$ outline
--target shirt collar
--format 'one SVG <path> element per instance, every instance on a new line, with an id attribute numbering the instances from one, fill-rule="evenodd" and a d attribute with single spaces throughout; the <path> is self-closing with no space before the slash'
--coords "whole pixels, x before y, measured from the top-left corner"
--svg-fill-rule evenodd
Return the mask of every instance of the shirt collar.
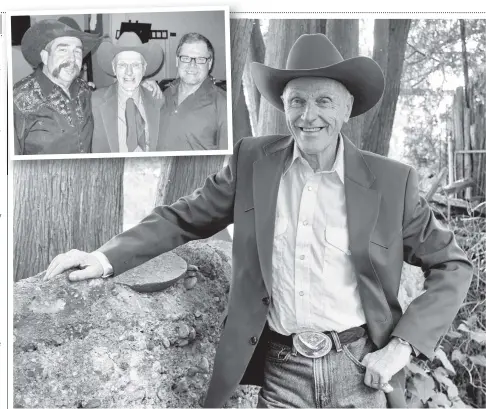
<path id="1" fill-rule="evenodd" d="M 344 185 L 344 143 L 341 134 L 339 134 L 338 139 L 338 148 L 334 164 L 330 171 L 320 171 L 315 173 L 329 173 L 336 172 L 340 180 Z M 283 175 L 285 175 L 291 167 L 295 166 L 296 161 L 298 160 L 308 164 L 305 158 L 303 157 L 301 152 L 294 140 L 292 154 L 293 155 L 288 157 L 286 165 L 285 164 Z"/>
<path id="2" fill-rule="evenodd" d="M 44 73 L 43 70 L 42 65 L 41 65 L 35 69 L 35 76 L 39 84 L 43 94 L 47 97 L 57 89 L 62 90 L 63 93 L 65 93 L 60 86 L 51 81 Z M 74 79 L 69 88 L 71 98 L 76 98 L 79 88 L 79 82 L 80 80 L 79 77 Z"/>
<path id="3" fill-rule="evenodd" d="M 118 101 L 121 105 L 125 105 L 128 98 L 133 98 L 137 105 L 140 101 L 140 86 L 130 95 L 121 87 L 117 85 L 118 97 Z"/>

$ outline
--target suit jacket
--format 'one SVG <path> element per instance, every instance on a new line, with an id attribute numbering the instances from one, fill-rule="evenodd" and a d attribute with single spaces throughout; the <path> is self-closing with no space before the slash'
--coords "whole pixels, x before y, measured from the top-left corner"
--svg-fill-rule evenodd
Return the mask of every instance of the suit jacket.
<path id="1" fill-rule="evenodd" d="M 118 131 L 118 107 L 117 82 L 107 87 L 98 89 L 92 93 L 92 108 L 94 120 L 94 125 L 92 145 L 92 153 L 119 152 Z M 149 151 L 155 151 L 157 146 L 159 131 L 160 110 L 163 104 L 163 100 L 154 98 L 149 91 L 140 85 L 140 91 L 143 105 L 148 123 L 149 135 Z"/>
<path id="2" fill-rule="evenodd" d="M 290 136 L 270 136 L 257 138 L 244 138 L 237 143 L 229 164 L 219 172 L 209 177 L 201 189 L 169 206 L 158 207 L 137 226 L 117 236 L 100 248 L 113 266 L 115 276 L 190 240 L 209 237 L 234 222 L 233 251 L 233 269 L 227 319 L 216 353 L 212 377 L 205 403 L 205 407 L 222 407 L 239 383 L 262 384 L 267 331 L 268 297 L 272 297 L 272 252 L 277 194 L 285 158 L 291 151 L 294 142 Z M 370 337 L 378 349 L 384 347 L 393 335 L 408 341 L 428 358 L 433 358 L 434 350 L 448 329 L 465 296 L 472 277 L 472 266 L 456 243 L 452 232 L 442 227 L 436 220 L 426 201 L 419 197 L 417 174 L 410 166 L 358 149 L 344 137 L 345 192 L 351 257 L 356 270 L 359 289 Z M 403 315 L 397 298 L 403 261 L 421 266 L 426 276 L 425 293 L 413 301 Z M 405 407 L 404 390 L 404 374 L 401 370 L 391 381 L 395 391 L 387 395 L 390 407 Z"/>

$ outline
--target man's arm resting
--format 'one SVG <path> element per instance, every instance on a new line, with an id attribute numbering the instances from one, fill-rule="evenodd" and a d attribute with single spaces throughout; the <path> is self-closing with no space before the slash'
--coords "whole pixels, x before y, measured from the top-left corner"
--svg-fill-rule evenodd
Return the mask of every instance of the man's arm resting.
<path id="1" fill-rule="evenodd" d="M 182 198 L 170 206 L 161 206 L 154 209 L 152 213 L 137 225 L 113 238 L 98 250 L 106 256 L 113 268 L 113 274 L 116 275 L 135 267 L 161 254 L 169 251 L 191 240 L 206 238 L 215 234 L 233 222 L 233 210 L 235 193 L 237 162 L 239 151 L 242 141 L 239 141 L 235 146 L 233 154 L 228 165 L 218 172 L 208 177 L 203 187 L 197 190 L 192 194 Z"/>
<path id="2" fill-rule="evenodd" d="M 403 228 L 403 247 L 404 259 L 407 263 L 421 267 L 425 274 L 426 279 L 424 286 L 425 292 L 411 303 L 399 321 L 391 335 L 409 342 L 415 350 L 420 352 L 430 359 L 434 358 L 436 345 L 448 329 L 457 313 L 466 295 L 472 278 L 473 268 L 462 249 L 457 244 L 453 233 L 442 226 L 436 219 L 427 202 L 419 196 L 417 173 L 411 168 L 407 182 Z"/>

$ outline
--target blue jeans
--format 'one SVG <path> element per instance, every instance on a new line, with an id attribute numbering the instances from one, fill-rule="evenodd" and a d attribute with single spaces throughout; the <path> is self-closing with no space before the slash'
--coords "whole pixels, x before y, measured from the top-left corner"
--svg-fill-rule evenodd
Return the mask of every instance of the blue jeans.
<path id="1" fill-rule="evenodd" d="M 360 362 L 366 354 L 374 350 L 374 346 L 369 338 L 365 336 L 352 343 L 342 346 L 342 350 L 338 352 L 334 347 L 328 354 L 323 357 L 315 359 L 304 357 L 290 347 L 273 342 L 269 342 L 265 365 L 264 382 L 259 394 L 257 408 L 280 408 L 287 407 L 302 408 L 349 407 L 364 408 L 368 407 L 381 408 L 386 408 L 387 404 L 384 392 L 368 387 L 364 383 L 365 368 Z"/>

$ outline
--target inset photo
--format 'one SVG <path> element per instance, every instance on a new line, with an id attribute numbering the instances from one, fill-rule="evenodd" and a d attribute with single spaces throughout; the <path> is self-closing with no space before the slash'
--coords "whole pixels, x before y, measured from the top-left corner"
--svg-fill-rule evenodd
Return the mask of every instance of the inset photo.
<path id="1" fill-rule="evenodd" d="M 7 19 L 9 78 L 9 143 L 13 159 L 36 159 L 211 155 L 232 154 L 231 93 L 230 63 L 229 40 L 229 7 L 193 8 L 162 8 L 110 13 L 92 13 L 86 10 L 84 14 L 38 12 L 10 13 Z"/>

